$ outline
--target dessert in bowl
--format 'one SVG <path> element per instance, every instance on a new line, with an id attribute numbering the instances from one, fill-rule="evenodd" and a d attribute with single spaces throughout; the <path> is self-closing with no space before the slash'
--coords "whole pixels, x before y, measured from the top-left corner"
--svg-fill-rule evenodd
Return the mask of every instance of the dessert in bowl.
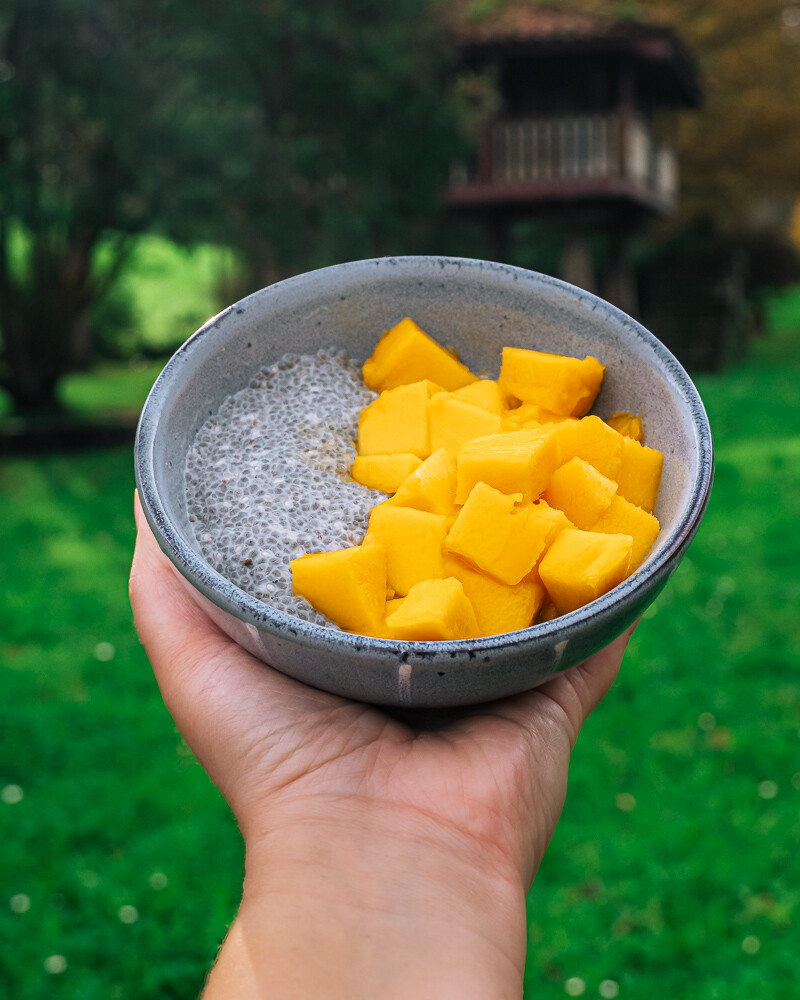
<path id="1" fill-rule="evenodd" d="M 298 276 L 259 291 L 212 318 L 178 350 L 157 380 L 143 409 L 136 444 L 136 476 L 143 508 L 161 546 L 196 599 L 224 631 L 259 658 L 296 679 L 339 695 L 378 704 L 424 708 L 475 704 L 529 689 L 601 648 L 637 619 L 665 585 L 698 527 L 709 496 L 712 473 L 712 443 L 706 415 L 694 386 L 674 357 L 644 328 L 608 303 L 556 279 L 502 264 L 455 258 L 405 257 L 347 263 Z M 370 356 L 380 334 L 408 315 L 433 337 L 452 348 L 473 372 L 497 377 L 502 347 L 510 346 L 577 357 L 596 356 L 607 368 L 592 412 L 604 419 L 620 409 L 641 413 L 648 446 L 665 453 L 657 510 L 660 532 L 647 558 L 626 580 L 586 606 L 529 628 L 475 639 L 416 641 L 370 637 L 331 628 L 278 607 L 221 573 L 196 534 L 186 487 L 187 462 L 200 430 L 226 401 L 286 354 L 313 355 L 324 349 L 343 350 L 356 366 Z M 258 433 L 269 436 L 271 427 L 261 425 Z"/>

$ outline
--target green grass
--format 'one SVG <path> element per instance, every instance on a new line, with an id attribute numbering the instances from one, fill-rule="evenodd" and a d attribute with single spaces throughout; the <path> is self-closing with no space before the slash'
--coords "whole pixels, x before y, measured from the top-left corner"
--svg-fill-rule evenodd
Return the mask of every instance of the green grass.
<path id="1" fill-rule="evenodd" d="M 789 324 L 756 345 L 752 360 L 725 374 L 697 379 L 715 432 L 718 469 L 708 515 L 688 555 L 634 637 L 620 680 L 582 732 L 574 757 L 566 809 L 529 900 L 530 941 L 526 996 L 564 998 L 567 979 L 582 979 L 587 997 L 598 997 L 602 981 L 617 982 L 620 996 L 781 1000 L 796 992 L 800 911 L 800 653 L 795 611 L 800 603 L 800 428 L 797 417 L 800 329 Z M 0 933 L 0 995 L 34 999 L 194 998 L 236 907 L 242 869 L 241 842 L 227 807 L 182 743 L 162 703 L 131 624 L 125 582 L 133 539 L 131 456 L 124 450 L 6 461 L 0 468 L 0 730 Z M 63 954 L 68 968 L 58 975 L 44 971 L 46 958 Z M 83 385 L 84 406 L 105 389 L 100 381 Z M 23 789 L 21 801 L 5 801 L 13 784 Z"/>

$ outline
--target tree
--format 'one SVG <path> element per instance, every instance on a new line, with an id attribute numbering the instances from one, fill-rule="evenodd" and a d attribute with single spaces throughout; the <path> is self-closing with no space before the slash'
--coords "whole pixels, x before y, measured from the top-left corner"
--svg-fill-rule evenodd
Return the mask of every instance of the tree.
<path id="1" fill-rule="evenodd" d="M 220 237 L 243 250 L 250 265 L 249 283 L 254 287 L 306 268 L 352 258 L 395 252 L 414 245 L 440 208 L 442 187 L 459 140 L 449 93 L 455 52 L 429 0 L 341 0 L 334 4 L 321 0 L 228 0 L 225 19 L 218 19 L 213 0 L 199 3 L 209 29 L 224 43 L 210 52 L 209 70 L 224 89 L 220 98 L 239 113 L 240 128 L 234 146 L 227 151 L 224 230 Z"/>
<path id="2" fill-rule="evenodd" d="M 175 44 L 169 33 L 169 4 L 143 0 L 122 0 L 101 4 L 77 0 L 2 0 L 0 7 L 0 321 L 2 344 L 0 377 L 20 413 L 56 408 L 56 382 L 67 368 L 86 361 L 89 353 L 90 309 L 108 292 L 126 259 L 131 237 L 159 219 L 191 161 L 177 98 L 183 84 L 179 66 L 169 58 Z M 97 267 L 96 250 L 102 239 L 112 249 L 102 270 Z"/>
<path id="3" fill-rule="evenodd" d="M 227 0 L 223 16 L 211 0 L 0 0 L 0 378 L 20 412 L 54 408 L 60 375 L 89 357 L 92 313 L 123 267 L 134 236 L 154 227 L 180 240 L 212 238 L 241 250 L 248 264 L 247 290 L 302 269 L 344 259 L 411 248 L 436 210 L 445 172 L 458 140 L 446 91 L 451 49 L 428 0 L 345 0 L 332 4 L 317 0 Z"/>

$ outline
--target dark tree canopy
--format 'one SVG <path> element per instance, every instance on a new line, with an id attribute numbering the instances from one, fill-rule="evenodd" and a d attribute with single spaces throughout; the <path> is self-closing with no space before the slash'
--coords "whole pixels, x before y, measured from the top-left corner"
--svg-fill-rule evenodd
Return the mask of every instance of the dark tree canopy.
<path id="1" fill-rule="evenodd" d="M 451 52 L 427 0 L 344 0 L 336 4 L 282 0 L 228 0 L 224 7 L 207 0 L 0 0 L 0 378 L 20 411 L 53 407 L 57 381 L 65 371 L 89 358 L 92 313 L 124 265 L 133 235 L 153 229 L 182 240 L 213 239 L 240 250 L 250 272 L 243 282 L 251 288 L 299 270 L 347 258 L 410 248 L 434 212 L 455 139 L 445 88 Z"/>

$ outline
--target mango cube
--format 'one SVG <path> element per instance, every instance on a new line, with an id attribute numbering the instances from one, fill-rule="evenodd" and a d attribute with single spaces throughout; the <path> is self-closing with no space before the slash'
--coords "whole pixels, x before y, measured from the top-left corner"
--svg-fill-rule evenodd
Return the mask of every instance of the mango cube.
<path id="1" fill-rule="evenodd" d="M 387 504 L 414 508 L 419 510 L 451 516 L 455 513 L 456 460 L 447 449 L 442 448 L 435 452 L 410 473 Z"/>
<path id="2" fill-rule="evenodd" d="M 521 493 L 522 502 L 527 503 L 539 496 L 546 486 L 552 473 L 559 464 L 558 452 L 553 439 L 556 424 L 487 436 L 467 443 L 458 454 L 457 469 L 456 503 L 463 505 L 476 483 L 483 482 L 506 494 Z"/>
<path id="3" fill-rule="evenodd" d="M 475 569 L 459 558 L 452 555 L 445 559 L 445 571 L 460 581 L 475 613 L 480 635 L 484 636 L 500 634 L 530 626 L 545 596 L 545 587 L 535 575 L 528 575 L 516 585 L 507 585 Z"/>
<path id="4" fill-rule="evenodd" d="M 372 509 L 368 529 L 364 543 L 378 543 L 386 552 L 386 577 L 388 583 L 400 597 L 407 595 L 413 585 L 421 580 L 442 576 L 444 544 L 449 521 L 444 515 L 418 510 L 408 507 L 393 506 L 386 502 Z"/>
<path id="5" fill-rule="evenodd" d="M 439 386 L 426 380 L 384 391 L 380 396 L 361 411 L 359 422 L 357 448 L 359 455 L 412 454 L 422 459 L 429 455 L 428 406 L 430 397 L 441 390 Z"/>
<path id="6" fill-rule="evenodd" d="M 389 494 L 394 494 L 406 478 L 419 467 L 422 462 L 420 457 L 408 453 L 361 455 L 355 458 L 351 470 L 351 478 L 365 487 Z"/>
<path id="7" fill-rule="evenodd" d="M 578 420 L 566 420 L 559 425 L 557 435 L 560 458 L 560 465 L 565 463 L 576 456 L 588 462 L 603 475 L 614 480 L 621 463 L 624 439 L 620 434 L 597 416 L 591 415 Z"/>
<path id="8" fill-rule="evenodd" d="M 547 489 L 543 492 L 543 499 L 551 506 L 563 511 L 574 525 L 584 530 L 589 530 L 608 507 L 617 491 L 617 484 L 603 475 L 587 462 L 575 457 L 554 472 Z"/>
<path id="9" fill-rule="evenodd" d="M 630 438 L 623 438 L 623 448 L 620 465 L 615 478 L 619 487 L 619 494 L 627 500 L 651 514 L 654 510 L 656 505 L 663 467 L 663 453 L 643 445 Z"/>
<path id="10" fill-rule="evenodd" d="M 565 614 L 578 608 L 601 596 L 623 581 L 628 572 L 633 542 L 628 534 L 609 534 L 565 528 L 557 537 L 539 564 L 539 574 L 553 603 L 560 614 Z"/>
<path id="11" fill-rule="evenodd" d="M 501 372 L 498 381 L 502 391 L 525 402 L 535 403 L 547 410 L 563 415 L 581 417 L 589 411 L 599 391 L 605 368 L 596 358 L 590 356 L 581 359 L 517 348 L 505 347 L 502 352 Z"/>
<path id="12" fill-rule="evenodd" d="M 613 413 L 605 422 L 622 436 L 631 438 L 641 443 L 644 438 L 644 434 L 641 414 L 637 415 L 633 415 L 630 411 L 618 411 Z"/>
<path id="13" fill-rule="evenodd" d="M 560 422 L 567 419 L 564 415 L 555 413 L 534 403 L 524 403 L 513 409 L 508 410 L 505 414 L 507 420 L 521 428 L 528 425 L 537 425 Z"/>
<path id="14" fill-rule="evenodd" d="M 382 335 L 369 359 L 364 363 L 362 371 L 365 384 L 374 390 L 379 391 L 424 380 L 431 380 L 450 392 L 472 382 L 477 378 L 466 367 L 425 332 L 411 319 L 406 317 Z"/>
<path id="15" fill-rule="evenodd" d="M 444 448 L 456 456 L 466 443 L 480 437 L 501 432 L 503 425 L 502 417 L 486 409 L 458 399 L 445 392 L 432 397 L 428 405 L 429 439 L 431 452 Z"/>
<path id="16" fill-rule="evenodd" d="M 473 608 L 461 584 L 457 579 L 451 577 L 420 581 L 412 587 L 409 593 L 397 610 L 386 616 L 386 625 L 395 638 L 413 640 L 451 640 L 477 637 L 480 633 Z"/>
<path id="17" fill-rule="evenodd" d="M 502 582 L 511 585 L 517 584 L 534 566 L 545 546 L 549 527 L 536 520 L 531 522 L 531 506 L 516 507 L 516 502 L 522 499 L 520 494 L 506 495 L 480 481 L 474 487 L 447 535 L 445 544 L 448 551 L 461 556 Z"/>
<path id="18" fill-rule="evenodd" d="M 631 572 L 640 566 L 659 534 L 660 526 L 656 517 L 618 495 L 612 499 L 609 506 L 594 524 L 591 530 L 610 534 L 622 533 L 632 536 L 633 546 L 629 571 Z"/>
<path id="19" fill-rule="evenodd" d="M 345 630 L 367 635 L 380 625 L 383 618 L 387 580 L 385 551 L 379 544 L 364 544 L 356 547 L 304 555 L 290 562 L 294 592 L 309 601 L 316 609 Z"/>
<path id="20" fill-rule="evenodd" d="M 485 409 L 496 414 L 501 414 L 505 408 L 505 397 L 495 380 L 480 378 L 468 385 L 452 392 L 453 398 Z"/>

